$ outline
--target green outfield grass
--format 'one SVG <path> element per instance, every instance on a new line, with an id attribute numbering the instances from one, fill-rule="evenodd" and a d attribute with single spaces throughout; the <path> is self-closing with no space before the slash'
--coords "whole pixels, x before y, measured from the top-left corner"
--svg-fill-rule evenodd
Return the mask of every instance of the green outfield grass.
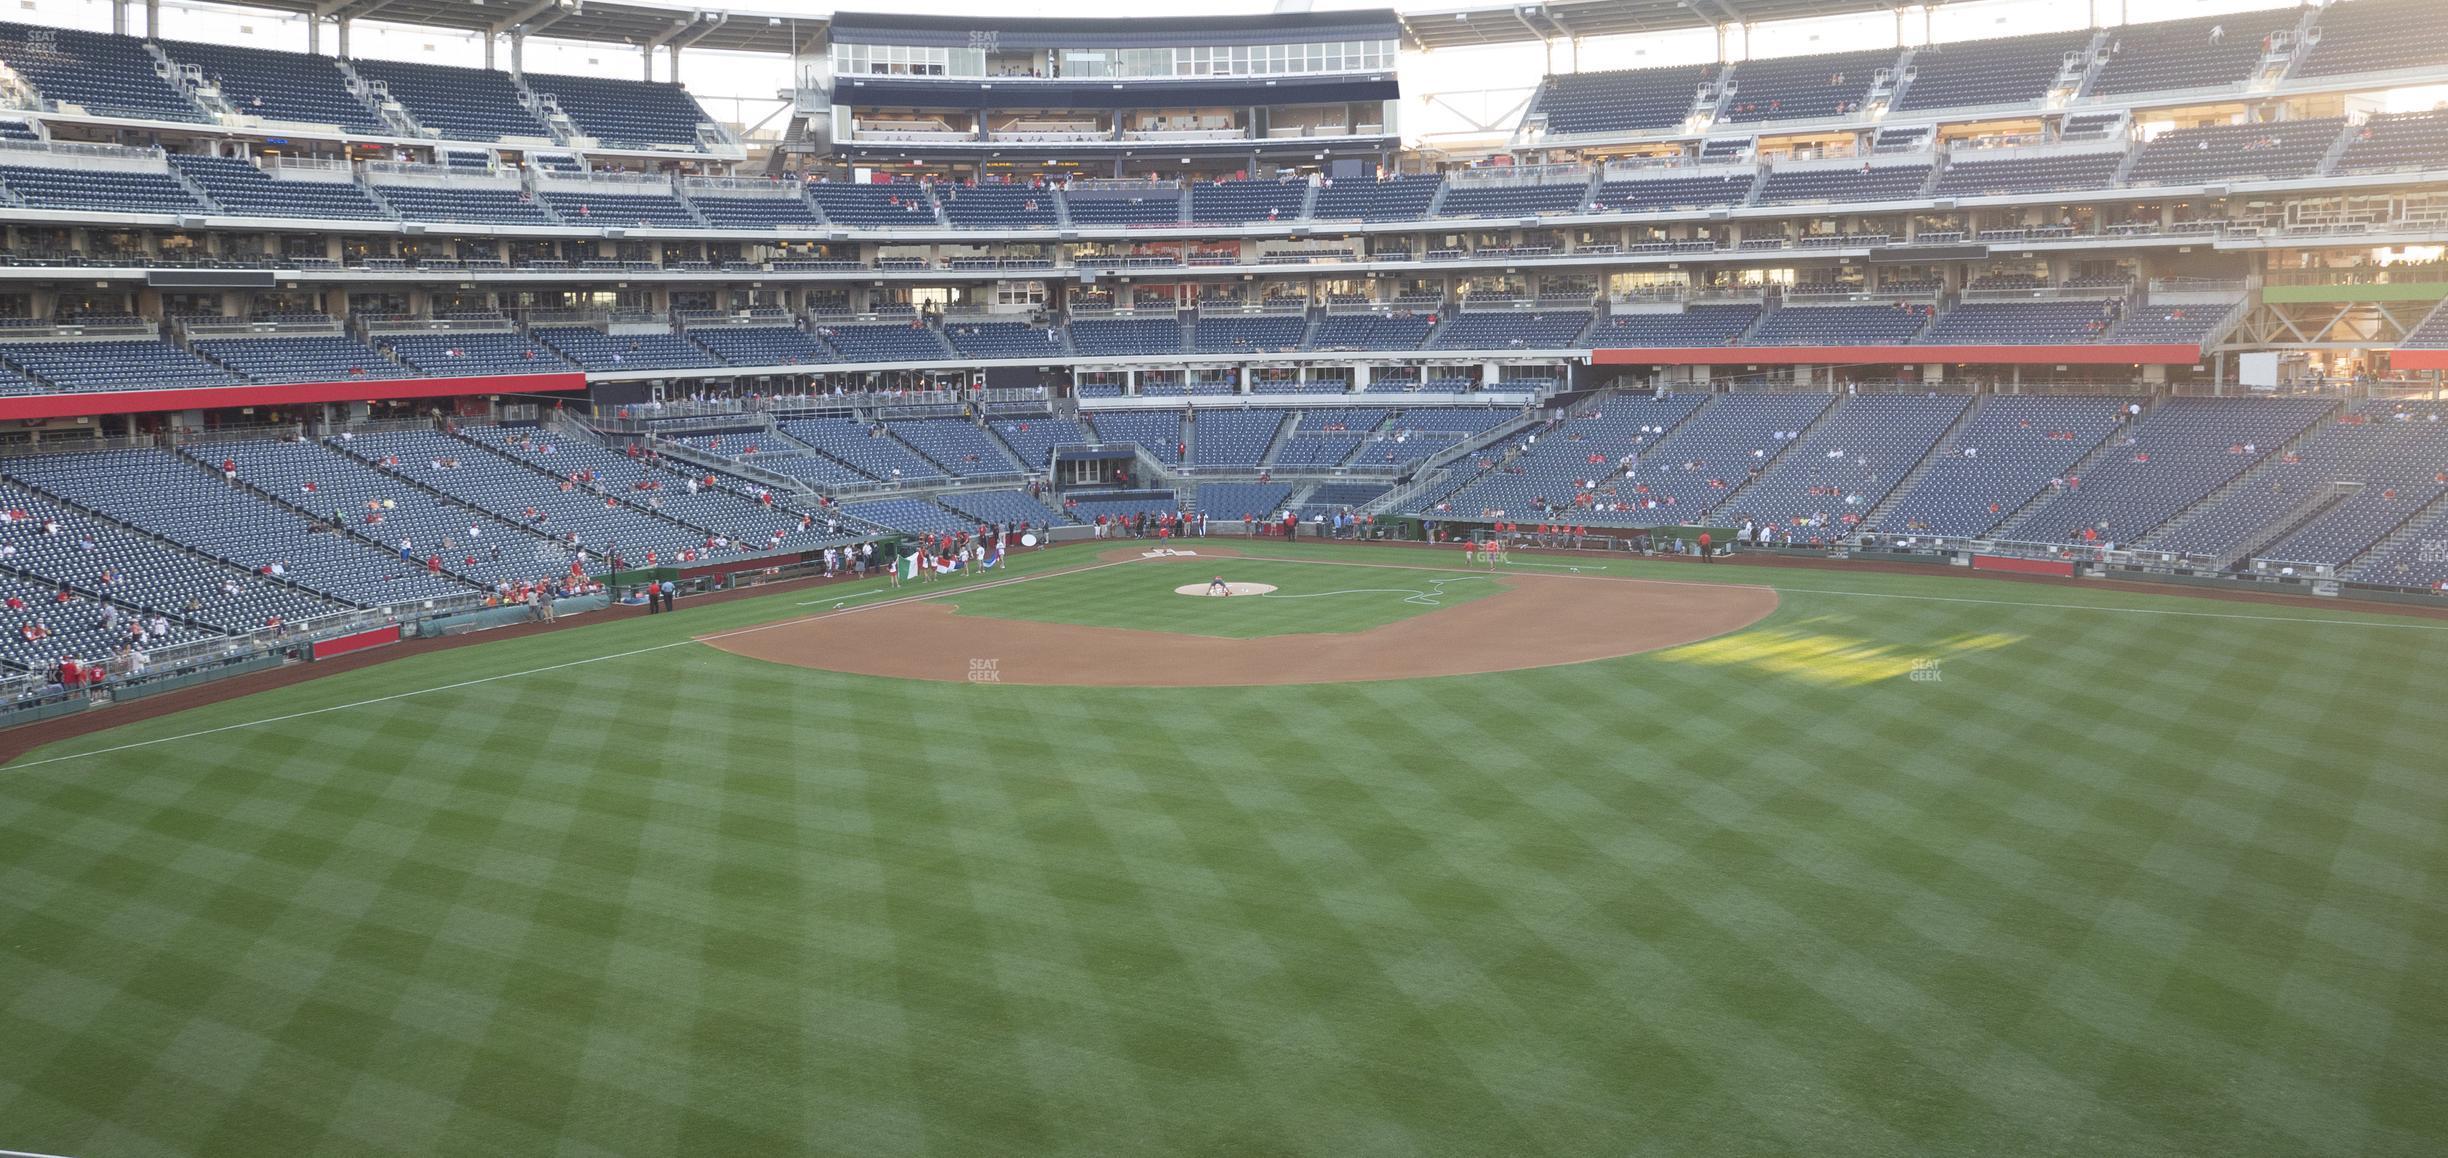
<path id="1" fill-rule="evenodd" d="M 1058 579 L 947 594 L 961 614 L 1235 638 L 1360 631 L 1491 595 L 1501 590 L 1496 576 L 1452 570 L 1382 570 L 1254 558 L 1217 557 L 1197 562 L 1166 562 L 1111 568 Z M 1277 592 L 1255 596 L 1212 598 L 1179 595 L 1175 589 L 1184 584 L 1203 585 L 1214 578 L 1276 586 Z"/>
<path id="2" fill-rule="evenodd" d="M 1590 575 L 1771 583 L 1782 608 L 1752 629 L 1677 651 L 1493 676 L 1328 686 L 1128 691 L 866 680 L 735 657 L 687 637 L 825 611 L 845 592 L 788 593 L 418 656 L 60 744 L 0 771 L 0 1147 L 70 1155 L 912 1154 L 2439 1155 L 2448 1143 L 2448 773 L 2441 728 L 2448 636 L 2436 622 L 1963 578 L 1613 562 Z M 1273 547 L 1284 558 L 1444 563 L 1432 554 Z M 1020 573 L 1088 562 L 1083 550 L 1018 559 Z"/>

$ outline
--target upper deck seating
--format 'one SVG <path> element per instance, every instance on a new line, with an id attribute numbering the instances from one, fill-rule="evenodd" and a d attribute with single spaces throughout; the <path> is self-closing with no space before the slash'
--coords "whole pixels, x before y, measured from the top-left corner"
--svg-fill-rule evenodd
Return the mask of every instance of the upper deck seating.
<path id="1" fill-rule="evenodd" d="M 1311 209 L 1311 219 L 1322 221 L 1386 221 L 1411 220 L 1423 217 L 1444 182 L 1435 174 L 1405 174 L 1382 179 L 1358 179 L 1330 180 L 1319 187 Z"/>
<path id="2" fill-rule="evenodd" d="M 2088 95 L 2101 96 L 2242 86 L 2258 69 L 2266 36 L 2281 30 L 2293 30 L 2301 10 L 2286 8 L 2173 21 L 2130 24 L 2109 30 L 2108 57 L 2087 88 Z"/>
<path id="3" fill-rule="evenodd" d="M 335 126 L 352 134 L 388 135 L 391 131 L 379 115 L 348 88 L 348 79 L 331 58 L 226 44 L 163 40 L 158 47 L 177 64 L 196 67 L 237 113 L 269 121 Z"/>
<path id="4" fill-rule="evenodd" d="M 2146 144 L 2128 171 L 2129 183 L 2174 185 L 2221 179 L 2282 179 L 2311 175 L 2344 127 L 2343 118 L 2327 117 L 2295 121 L 2254 124 L 2232 124 L 2168 131 Z"/>
<path id="5" fill-rule="evenodd" d="M 977 185 L 948 187 L 937 190 L 937 199 L 949 224 L 965 228 L 994 229 L 1048 228 L 1058 224 L 1057 198 L 1053 190 L 1027 185 L 992 183 L 982 183 Z"/>
<path id="6" fill-rule="evenodd" d="M 1547 132 L 1556 135 L 1646 132 L 1680 127 L 1691 115 L 1699 88 L 1716 78 L 1717 65 L 1705 65 L 1563 74 L 1546 77 L 1538 94 L 1537 110 L 1545 115 Z"/>
<path id="7" fill-rule="evenodd" d="M 2434 68 L 2448 63 L 2448 10 L 2432 0 L 2354 0 L 2348 3 L 2333 3 L 2322 10 L 2313 27 L 2317 37 L 2290 75 L 2303 78 Z"/>
<path id="8" fill-rule="evenodd" d="M 138 38 L 69 29 L 0 23 L 0 59 L 46 100 L 79 107 L 90 115 L 145 120 L 195 122 L 206 120 L 203 112 L 186 94 L 159 74 L 156 61 Z"/>
<path id="9" fill-rule="evenodd" d="M 1191 187 L 1190 221 L 1200 224 L 1236 225 L 1248 222 L 1297 219 L 1310 189 L 1305 182 L 1274 180 L 1235 180 L 1197 183 Z"/>
<path id="10" fill-rule="evenodd" d="M 420 126 L 447 140 L 487 142 L 508 138 L 551 139 L 551 134 L 522 101 L 519 88 L 507 72 L 358 57 L 349 64 L 364 80 L 380 83 Z"/>
<path id="11" fill-rule="evenodd" d="M 528 72 L 524 77 L 528 88 L 541 97 L 550 97 L 582 134 L 595 138 L 605 147 L 617 149 L 703 151 L 697 127 L 713 120 L 690 94 L 679 84 L 601 77 Z"/>
<path id="12" fill-rule="evenodd" d="M 806 185 L 807 196 L 819 208 L 827 221 L 840 225 L 864 228 L 915 228 L 939 225 L 935 204 L 923 186 L 912 182 L 867 183 L 839 182 L 817 182 Z"/>
<path id="13" fill-rule="evenodd" d="M 1734 66 L 1732 78 L 1736 90 L 1721 103 L 1720 121 L 1728 124 L 1805 119 L 1824 120 L 1858 113 L 1879 70 L 1893 68 L 1900 54 L 1894 49 L 1865 51 L 1743 61 Z"/>
<path id="14" fill-rule="evenodd" d="M 2064 66 L 2065 59 L 2088 48 L 2093 35 L 2087 30 L 2075 33 L 2058 33 L 1934 44 L 1917 49 L 1911 61 L 1909 81 L 1895 106 L 1896 112 L 2036 104 L 2045 98 Z"/>
<path id="15" fill-rule="evenodd" d="M 1735 303 L 1731 305 L 1697 305 L 1673 312 L 1613 314 L 1607 317 L 1593 330 L 1589 341 L 1596 347 L 1625 348 L 1662 347 L 1711 347 L 1731 345 L 1760 317 L 1760 306 Z"/>
<path id="16" fill-rule="evenodd" d="M 1529 312 L 1489 311 L 1465 311 L 1456 314 L 1439 329 L 1431 345 L 1437 350 L 1570 349 L 1580 344 L 1580 334 L 1588 327 L 1594 313 L 1587 310 L 1553 310 Z"/>

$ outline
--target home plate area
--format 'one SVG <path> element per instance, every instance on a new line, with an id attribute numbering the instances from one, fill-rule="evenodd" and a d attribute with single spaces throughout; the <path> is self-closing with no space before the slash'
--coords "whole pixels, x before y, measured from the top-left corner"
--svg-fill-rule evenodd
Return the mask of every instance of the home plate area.
<path id="1" fill-rule="evenodd" d="M 1262 595 L 1277 591 L 1277 587 L 1271 584 L 1251 582 L 1226 582 L 1219 586 L 1213 582 L 1182 585 L 1174 588 L 1174 594 L 1201 597 L 1217 597 Z"/>

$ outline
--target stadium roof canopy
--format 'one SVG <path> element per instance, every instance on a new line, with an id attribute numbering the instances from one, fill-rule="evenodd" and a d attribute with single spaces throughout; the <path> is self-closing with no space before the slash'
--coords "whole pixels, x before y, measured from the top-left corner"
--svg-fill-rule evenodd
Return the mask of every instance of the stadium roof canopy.
<path id="1" fill-rule="evenodd" d="M 1917 5 L 1905 0 L 1547 0 L 1535 2 L 1400 12 L 1408 46 L 1428 50 L 1575 37 L 1604 36 L 1709 28 L 1724 24 L 1741 24 L 1890 11 Z"/>
<path id="2" fill-rule="evenodd" d="M 828 16 L 603 0 L 387 0 L 235 0 L 244 7 L 298 14 L 505 35 L 522 26 L 528 34 L 556 39 L 661 47 L 673 44 L 719 51 L 791 53 L 827 29 Z"/>

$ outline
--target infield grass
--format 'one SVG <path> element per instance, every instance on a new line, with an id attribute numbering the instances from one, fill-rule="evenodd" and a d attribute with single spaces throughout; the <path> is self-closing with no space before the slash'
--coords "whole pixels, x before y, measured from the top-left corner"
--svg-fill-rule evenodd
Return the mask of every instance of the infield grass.
<path id="1" fill-rule="evenodd" d="M 1494 676 L 1342 685 L 1133 691 L 872 680 L 730 656 L 687 637 L 825 611 L 845 588 L 771 596 L 417 656 L 59 744 L 0 771 L 0 1147 L 70 1155 L 1269 1154 L 2436 1155 L 2448 1148 L 2448 764 L 2440 742 L 2448 640 L 2440 622 L 1958 578 L 1616 562 L 1602 574 L 1777 585 L 1782 608 L 1753 629 L 1680 650 Z M 1278 558 L 1413 562 L 1399 553 L 1299 546 Z M 1086 562 L 1085 551 L 1020 558 L 1019 573 Z"/>
<path id="2" fill-rule="evenodd" d="M 959 614 L 1234 638 L 1361 631 L 1499 593 L 1499 578 L 1483 572 L 1362 568 L 1264 558 L 1217 556 L 1193 562 L 1158 561 L 944 596 L 958 605 Z M 1230 582 L 1263 583 L 1278 588 L 1272 593 L 1221 598 L 1179 595 L 1177 586 L 1206 584 L 1219 575 Z"/>

